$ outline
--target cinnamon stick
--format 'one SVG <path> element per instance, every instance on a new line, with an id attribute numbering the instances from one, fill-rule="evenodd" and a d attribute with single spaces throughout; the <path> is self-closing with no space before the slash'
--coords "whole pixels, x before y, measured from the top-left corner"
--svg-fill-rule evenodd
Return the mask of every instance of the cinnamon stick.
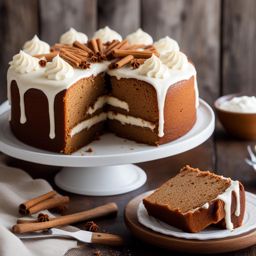
<path id="1" fill-rule="evenodd" d="M 108 204 L 91 209 L 86 211 L 80 212 L 74 214 L 58 217 L 57 217 L 46 222 L 29 223 L 17 224 L 12 227 L 12 231 L 19 234 L 28 232 L 32 232 L 36 231 L 43 230 L 54 227 L 66 225 L 87 220 L 104 216 L 111 214 L 117 213 L 118 209 L 117 205 L 114 203 L 108 203 Z"/>
<path id="2" fill-rule="evenodd" d="M 63 205 L 69 203 L 69 197 L 67 196 L 57 196 L 43 201 L 31 207 L 27 210 L 30 215 L 38 212 L 42 210 L 51 209 L 56 207 L 60 205 Z"/>
<path id="3" fill-rule="evenodd" d="M 110 45 L 106 48 L 105 53 L 106 56 L 109 55 L 114 48 L 115 47 L 119 44 L 119 41 L 117 40 L 113 40 Z"/>
<path id="4" fill-rule="evenodd" d="M 77 41 L 76 40 L 73 44 L 73 46 L 83 50 L 89 53 L 89 54 L 93 54 L 93 52 L 90 48 L 83 44 Z"/>
<path id="5" fill-rule="evenodd" d="M 92 39 L 90 42 L 93 49 L 94 53 L 98 53 L 99 51 L 98 45 L 96 39 Z"/>
<path id="6" fill-rule="evenodd" d="M 27 201 L 21 204 L 20 203 L 19 210 L 22 213 L 27 212 L 28 209 L 43 201 L 53 197 L 53 196 L 57 195 L 57 192 L 55 191 L 51 191 L 47 193 L 34 198 Z"/>
<path id="7" fill-rule="evenodd" d="M 143 51 L 135 50 L 126 50 L 115 49 L 112 53 L 114 57 L 124 57 L 130 55 L 134 56 L 134 58 L 149 58 L 151 57 L 153 53 L 152 52 L 147 50 Z"/>
<path id="8" fill-rule="evenodd" d="M 122 41 L 113 49 L 123 49 L 129 44 L 127 39 L 126 39 Z"/>
<path id="9" fill-rule="evenodd" d="M 140 48 L 144 49 L 145 45 L 143 44 L 135 44 L 131 45 L 128 45 L 122 48 L 125 50 L 133 50 L 140 49 Z"/>
<path id="10" fill-rule="evenodd" d="M 45 58 L 47 62 L 52 61 L 52 59 L 59 53 L 55 51 L 56 52 L 47 53 L 49 54 L 39 54 L 32 56 L 37 58 L 39 59 L 44 58 Z"/>
<path id="11" fill-rule="evenodd" d="M 125 57 L 120 60 L 119 60 L 116 62 L 115 63 L 111 63 L 109 66 L 110 69 L 120 68 L 131 62 L 134 58 L 132 55 L 129 55 Z"/>
<path id="12" fill-rule="evenodd" d="M 99 52 L 102 54 L 104 52 L 104 48 L 102 42 L 100 38 L 97 38 L 96 40 Z"/>

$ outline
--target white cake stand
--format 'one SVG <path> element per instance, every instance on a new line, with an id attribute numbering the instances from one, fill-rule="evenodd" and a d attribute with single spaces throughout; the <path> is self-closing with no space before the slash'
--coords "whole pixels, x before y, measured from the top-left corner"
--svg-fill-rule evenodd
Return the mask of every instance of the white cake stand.
<path id="1" fill-rule="evenodd" d="M 0 150 L 6 154 L 16 158 L 31 162 L 55 166 L 60 166 L 65 167 L 55 176 L 55 181 L 58 186 L 63 189 L 77 194 L 103 196 L 120 194 L 134 190 L 142 186 L 146 181 L 146 174 L 142 169 L 131 163 L 138 163 L 162 158 L 175 155 L 189 150 L 199 145 L 209 138 L 213 132 L 215 123 L 214 113 L 208 104 L 201 99 L 199 104 L 197 122 L 191 131 L 177 140 L 157 147 L 137 143 L 117 137 L 112 134 L 105 134 L 98 140 L 93 142 L 89 145 L 71 155 L 65 155 L 41 150 L 27 145 L 15 138 L 10 129 L 8 120 L 9 112 L 8 102 L 6 102 L 0 106 Z M 90 147 L 94 152 L 86 152 Z"/>

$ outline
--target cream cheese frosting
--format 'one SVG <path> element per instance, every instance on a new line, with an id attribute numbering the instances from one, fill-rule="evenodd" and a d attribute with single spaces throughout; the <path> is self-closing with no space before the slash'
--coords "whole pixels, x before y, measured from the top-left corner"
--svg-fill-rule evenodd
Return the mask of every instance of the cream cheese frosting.
<path id="1" fill-rule="evenodd" d="M 145 32 L 140 28 L 136 31 L 136 32 L 129 34 L 126 38 L 130 44 L 143 44 L 148 45 L 153 44 L 153 39 L 149 34 Z"/>
<path id="2" fill-rule="evenodd" d="M 34 37 L 30 40 L 25 43 L 23 47 L 23 51 L 31 55 L 42 54 L 51 52 L 50 51 L 50 45 L 47 43 L 41 40 L 36 36 L 38 35 L 34 35 Z"/>
<path id="3" fill-rule="evenodd" d="M 167 36 L 157 41 L 153 44 L 157 50 L 160 54 L 160 55 L 164 54 L 168 52 L 175 51 L 179 51 L 180 49 L 178 43 L 173 39 Z"/>
<path id="4" fill-rule="evenodd" d="M 13 56 L 13 60 L 9 63 L 10 65 L 10 69 L 11 69 L 18 73 L 23 74 L 32 72 L 37 70 L 40 69 L 39 62 L 39 61 L 37 58 L 33 57 L 30 55 L 21 50 L 19 50 L 21 51 L 17 54 Z"/>
<path id="5" fill-rule="evenodd" d="M 60 43 L 64 44 L 68 44 L 70 45 L 77 41 L 84 44 L 87 43 L 88 39 L 87 35 L 81 32 L 76 31 L 74 28 L 70 28 L 68 31 L 63 34 L 60 38 Z"/>
<path id="6" fill-rule="evenodd" d="M 187 56 L 183 53 L 179 51 L 170 51 L 172 52 L 168 52 L 162 55 L 160 55 L 160 58 L 162 62 L 163 63 L 170 69 L 174 69 L 181 70 L 183 69 L 188 65 L 188 61 Z"/>
<path id="7" fill-rule="evenodd" d="M 65 61 L 58 55 L 57 56 L 53 58 L 52 62 L 48 62 L 45 69 L 45 75 L 48 79 L 55 80 L 64 80 L 64 79 L 72 77 L 74 73 L 74 70 L 72 66 Z"/>
<path id="8" fill-rule="evenodd" d="M 139 74 L 154 78 L 162 79 L 168 76 L 168 70 L 167 66 L 164 65 L 159 58 L 154 55 L 152 55 L 152 57 L 146 60 L 143 65 L 140 66 L 138 70 Z"/>
<path id="9" fill-rule="evenodd" d="M 101 40 L 103 43 L 110 42 L 114 40 L 117 40 L 122 41 L 122 36 L 115 31 L 111 29 L 107 26 L 105 27 L 100 29 L 94 33 L 93 37 L 94 39 L 97 38 L 101 39 Z"/>

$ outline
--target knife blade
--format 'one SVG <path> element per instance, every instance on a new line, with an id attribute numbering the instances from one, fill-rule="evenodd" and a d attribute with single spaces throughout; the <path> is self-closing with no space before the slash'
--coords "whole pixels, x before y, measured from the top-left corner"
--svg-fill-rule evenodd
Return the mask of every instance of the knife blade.
<path id="1" fill-rule="evenodd" d="M 56 237 L 57 238 L 73 238 L 80 242 L 89 243 L 100 244 L 118 246 L 123 245 L 123 240 L 121 236 L 105 233 L 92 232 L 88 231 L 80 230 L 75 232 L 71 232 L 64 230 L 56 228 L 52 228 L 48 230 L 49 231 L 39 233 L 37 232 L 22 234 L 18 234 L 17 236 L 21 239 L 39 239 L 52 238 Z"/>

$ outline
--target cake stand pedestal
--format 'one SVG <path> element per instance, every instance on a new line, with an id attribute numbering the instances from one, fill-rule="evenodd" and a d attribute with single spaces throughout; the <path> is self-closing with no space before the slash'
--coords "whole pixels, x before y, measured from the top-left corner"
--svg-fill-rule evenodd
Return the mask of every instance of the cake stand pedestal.
<path id="1" fill-rule="evenodd" d="M 95 141 L 76 152 L 71 155 L 65 155 L 38 149 L 25 144 L 15 138 L 10 129 L 8 120 L 9 112 L 9 108 L 6 102 L 0 106 L 0 151 L 15 158 L 41 164 L 65 167 L 55 176 L 55 181 L 58 186 L 63 189 L 77 194 L 101 196 L 113 195 L 125 193 L 136 189 L 142 186 L 146 181 L 146 174 L 142 169 L 131 163 L 137 163 L 149 161 L 175 155 L 189 150 L 201 144 L 209 138 L 214 130 L 215 120 L 213 111 L 207 103 L 200 99 L 200 104 L 197 113 L 197 120 L 195 125 L 187 134 L 172 142 L 156 147 L 138 143 L 117 137 L 112 134 L 106 134 L 101 136 L 100 140 Z"/>

